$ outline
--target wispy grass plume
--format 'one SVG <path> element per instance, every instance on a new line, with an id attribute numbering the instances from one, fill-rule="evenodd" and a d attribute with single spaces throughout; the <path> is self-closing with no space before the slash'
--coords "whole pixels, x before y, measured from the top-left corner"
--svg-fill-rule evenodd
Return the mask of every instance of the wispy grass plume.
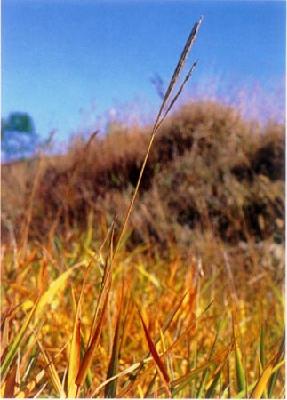
<path id="1" fill-rule="evenodd" d="M 114 255 L 117 253 L 126 230 L 127 226 L 134 204 L 137 195 L 141 184 L 142 178 L 149 156 L 152 145 L 159 127 L 167 116 L 181 93 L 185 85 L 188 81 L 197 63 L 194 63 L 180 86 L 179 90 L 169 103 L 170 97 L 175 86 L 179 78 L 190 50 L 196 39 L 198 31 L 203 20 L 202 16 L 197 23 L 196 22 L 187 40 L 178 62 L 174 71 L 168 87 L 166 91 L 160 108 L 155 120 L 154 126 L 153 126 L 145 157 L 141 167 L 137 183 L 128 208 L 118 239 L 115 250 Z M 164 111 L 166 107 L 166 113 Z"/>

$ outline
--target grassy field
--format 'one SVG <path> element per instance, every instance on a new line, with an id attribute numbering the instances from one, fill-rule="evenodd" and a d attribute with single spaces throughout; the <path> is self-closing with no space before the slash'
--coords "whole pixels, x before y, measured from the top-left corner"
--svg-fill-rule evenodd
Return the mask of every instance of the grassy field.
<path id="1" fill-rule="evenodd" d="M 61 396 L 78 397 L 159 397 L 284 398 L 284 127 L 271 122 L 266 128 L 242 119 L 234 109 L 215 103 L 189 103 L 164 122 L 158 133 L 127 230 L 116 253 L 115 247 L 132 191 L 135 186 L 148 141 L 148 128 L 118 126 L 103 139 L 94 136 L 88 143 L 78 139 L 64 157 L 47 157 L 2 167 L 2 288 L 1 357 L 2 397 Z"/>
<path id="2" fill-rule="evenodd" d="M 160 254 L 150 256 L 146 247 L 137 245 L 132 252 L 121 249 L 111 265 L 109 258 L 109 246 L 99 251 L 100 243 L 94 242 L 92 227 L 81 234 L 76 234 L 67 243 L 55 235 L 53 245 L 47 247 L 39 244 L 29 244 L 26 253 L 7 251 L 3 256 L 2 288 L 4 292 L 2 326 L 2 342 L 4 353 L 2 364 L 3 389 L 5 396 L 59 396 L 140 397 L 257 397 L 284 398 L 284 376 L 282 339 L 284 331 L 284 299 L 282 284 L 284 274 L 283 259 L 267 243 L 261 246 L 249 244 L 244 248 L 231 247 L 223 244 L 210 234 L 198 238 L 186 259 L 176 246 L 170 247 L 168 256 L 163 258 Z"/>

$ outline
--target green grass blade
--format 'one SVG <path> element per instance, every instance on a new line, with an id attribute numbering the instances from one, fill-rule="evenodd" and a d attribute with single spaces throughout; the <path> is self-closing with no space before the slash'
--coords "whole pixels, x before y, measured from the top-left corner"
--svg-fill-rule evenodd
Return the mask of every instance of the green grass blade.
<path id="1" fill-rule="evenodd" d="M 203 397 L 205 384 L 209 376 L 210 372 L 206 369 L 203 374 L 196 396 L 197 399 L 198 397 L 198 399 Z"/>
<path id="2" fill-rule="evenodd" d="M 225 321 L 224 319 L 221 319 L 218 325 L 218 326 L 215 338 L 211 347 L 209 355 L 209 360 L 210 360 L 214 352 L 215 347 L 219 336 L 222 329 L 224 325 Z M 201 398 L 203 395 L 204 391 L 204 387 L 205 383 L 209 376 L 209 372 L 208 369 L 206 369 L 203 374 L 196 396 L 196 398 Z"/>
<path id="3" fill-rule="evenodd" d="M 119 337 L 119 327 L 120 323 L 121 317 L 120 309 L 117 319 L 115 330 L 112 352 L 108 368 L 107 379 L 107 380 L 113 376 L 117 374 L 118 365 L 119 353 L 120 344 Z M 108 398 L 114 398 L 116 397 L 117 389 L 117 379 L 114 379 L 107 384 L 105 388 L 105 397 Z"/>
<path id="4" fill-rule="evenodd" d="M 37 302 L 33 307 L 30 312 L 26 317 L 19 332 L 9 346 L 4 358 L 3 363 L 1 359 L 0 374 L 2 380 L 6 378 L 5 377 L 9 368 L 13 361 L 18 349 L 19 348 L 24 336 L 27 331 L 28 326 L 32 318 L 33 317 L 37 307 Z"/>
<path id="5" fill-rule="evenodd" d="M 275 386 L 275 384 L 277 380 L 279 372 L 279 368 L 281 367 L 281 363 L 284 364 L 284 358 L 280 363 L 280 360 L 282 357 L 284 353 L 285 349 L 285 334 L 283 334 L 283 338 L 281 342 L 280 347 L 275 359 L 276 364 L 274 368 L 273 369 L 269 382 L 268 387 L 268 397 L 270 398 L 272 397 Z"/>
<path id="6" fill-rule="evenodd" d="M 261 325 L 260 334 L 260 364 L 263 370 L 266 364 L 265 346 L 265 329 L 263 324 Z"/>
<path id="7" fill-rule="evenodd" d="M 244 390 L 246 390 L 246 386 L 245 373 L 244 368 L 242 362 L 242 357 L 241 352 L 237 344 L 235 346 L 235 358 L 236 366 L 235 364 L 236 372 L 236 376 L 237 388 L 238 392 L 240 392 Z"/>
<path id="8" fill-rule="evenodd" d="M 206 390 L 205 398 L 213 398 L 215 397 L 214 394 L 220 378 L 221 374 L 221 367 L 218 372 L 215 374 L 214 379 L 213 379 L 211 384 L 207 391 Z"/>

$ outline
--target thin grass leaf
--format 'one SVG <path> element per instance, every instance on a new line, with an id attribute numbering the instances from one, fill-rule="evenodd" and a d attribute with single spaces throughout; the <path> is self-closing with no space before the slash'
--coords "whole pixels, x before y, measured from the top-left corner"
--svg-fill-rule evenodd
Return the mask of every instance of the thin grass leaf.
<path id="1" fill-rule="evenodd" d="M 97 345 L 99 341 L 103 322 L 104 315 L 107 307 L 110 287 L 111 287 L 111 260 L 107 259 L 105 262 L 103 274 L 101 284 L 101 290 L 98 299 L 95 312 L 93 318 L 88 343 L 88 347 L 83 356 L 82 361 L 79 366 L 77 376 L 76 375 L 77 395 L 80 389 L 86 379 L 89 387 L 91 385 L 92 381 L 91 377 L 90 366 L 92 362 L 93 354 Z M 106 237 L 100 248 L 100 255 L 102 250 L 102 249 L 109 238 L 110 253 L 112 253 L 112 246 L 114 231 L 115 222 L 114 219 L 110 228 L 107 233 Z M 79 302 L 80 303 L 81 298 L 83 291 L 87 274 L 86 274 Z"/>
<path id="2" fill-rule="evenodd" d="M 273 370 L 273 368 L 272 364 L 269 364 L 263 371 L 259 379 L 256 384 L 256 385 L 251 394 L 251 398 L 253 398 L 260 399 L 263 393 L 267 386 L 268 382 Z"/>
<path id="3" fill-rule="evenodd" d="M 43 392 L 46 387 L 48 383 L 47 381 L 39 390 L 34 396 L 33 398 L 38 398 L 42 392 Z"/>
<path id="4" fill-rule="evenodd" d="M 214 398 L 215 391 L 217 387 L 218 383 L 220 379 L 221 373 L 221 369 L 222 369 L 221 367 L 215 375 L 207 391 L 206 390 L 205 398 Z"/>
<path id="5" fill-rule="evenodd" d="M 111 357 L 109 363 L 107 376 L 107 380 L 113 376 L 115 376 L 117 373 L 118 364 L 119 352 L 120 343 L 119 338 L 119 328 L 121 317 L 121 308 L 120 308 L 117 319 L 116 324 L 114 337 Z M 111 381 L 106 385 L 105 390 L 105 397 L 108 398 L 115 398 L 116 396 L 117 390 L 117 381 L 116 379 L 112 381 Z"/>
<path id="6" fill-rule="evenodd" d="M 156 371 L 153 377 L 148 386 L 145 395 L 144 393 L 144 398 L 152 397 L 150 395 L 154 385 L 156 381 L 157 373 L 157 371 Z"/>
<path id="7" fill-rule="evenodd" d="M 14 394 L 14 397 L 17 398 L 30 398 L 34 396 L 33 394 L 35 391 L 36 386 L 37 386 L 44 377 L 45 375 L 45 370 L 43 369 L 38 373 L 34 379 L 26 384 L 25 390 L 20 390 Z"/>
<path id="8" fill-rule="evenodd" d="M 261 324 L 260 331 L 259 351 L 259 373 L 261 374 L 266 365 L 265 346 L 265 329 L 264 324 Z M 268 388 L 266 387 L 264 391 L 263 397 L 266 398 L 268 398 Z"/>
<path id="9" fill-rule="evenodd" d="M 182 297 L 175 305 L 172 309 L 168 314 L 163 324 L 162 331 L 164 333 L 168 330 L 175 316 L 179 310 L 184 300 L 189 292 L 186 292 Z M 155 341 L 156 345 L 159 341 L 160 339 L 160 332 L 156 337 Z"/>
<path id="10" fill-rule="evenodd" d="M 260 346 L 259 344 L 260 352 L 260 364 L 263 370 L 264 368 L 266 363 L 265 346 L 265 329 L 263 324 L 261 324 L 260 333 Z"/>
<path id="11" fill-rule="evenodd" d="M 112 259 L 107 259 L 103 261 L 103 268 L 101 284 L 101 291 L 97 303 L 95 312 L 93 317 L 88 344 L 90 347 L 92 340 L 94 330 L 95 331 L 98 318 L 98 315 L 100 311 L 101 306 L 110 288 L 111 282 L 111 278 Z M 101 244 L 99 252 L 101 258 L 101 253 L 104 246 L 109 239 L 109 243 L 110 253 L 111 253 L 112 244 L 113 240 L 115 225 L 115 219 L 113 221 L 102 244 Z"/>
<path id="12" fill-rule="evenodd" d="M 242 362 L 242 357 L 241 352 L 238 345 L 236 343 L 235 348 L 235 362 L 236 376 L 237 388 L 238 392 L 240 392 L 246 388 L 245 373 L 245 371 Z"/>
<path id="13" fill-rule="evenodd" d="M 273 394 L 273 392 L 277 378 L 278 378 L 279 371 L 281 367 L 285 364 L 285 360 L 284 359 L 280 362 L 273 368 L 272 375 L 271 375 L 268 387 L 268 393 L 267 398 L 271 398 Z"/>
<path id="14" fill-rule="evenodd" d="M 4 396 L 6 398 L 13 398 L 16 386 L 16 381 L 17 365 L 14 365 L 10 373 L 7 378 L 6 383 L 5 381 Z"/>
<path id="15" fill-rule="evenodd" d="M 63 273 L 55 280 L 51 283 L 49 287 L 40 298 L 36 309 L 35 316 L 36 321 L 39 320 L 39 319 L 43 312 L 46 305 L 51 303 L 55 295 L 60 293 L 59 292 L 65 287 L 67 280 L 69 277 L 74 271 L 76 269 L 83 265 L 84 264 L 80 263 L 69 269 Z"/>
<path id="16" fill-rule="evenodd" d="M 170 381 L 170 379 L 163 363 L 158 354 L 155 346 L 151 338 L 147 327 L 143 319 L 139 310 L 138 309 L 139 314 L 142 324 L 145 334 L 149 349 L 150 352 L 152 356 L 166 383 L 168 385 Z"/>
<path id="17" fill-rule="evenodd" d="M 216 369 L 213 374 L 213 379 L 212 379 L 207 391 L 205 395 L 206 398 L 211 398 L 215 397 L 214 394 L 219 381 L 221 376 L 221 373 L 225 365 L 228 361 L 229 351 L 228 353 L 227 351 L 226 356 L 221 365 L 217 368 Z"/>
<path id="18" fill-rule="evenodd" d="M 68 378 L 68 397 L 72 398 L 76 397 L 77 391 L 76 378 L 79 370 L 80 362 L 81 337 L 81 323 L 80 319 L 77 314 L 76 316 L 71 344 L 69 357 Z"/>
<path id="19" fill-rule="evenodd" d="M 26 384 L 27 388 L 24 393 L 24 397 L 29 398 L 27 397 L 31 397 L 33 391 L 43 378 L 44 378 L 45 374 L 45 370 L 44 369 L 40 371 L 33 380 Z"/>
<path id="20" fill-rule="evenodd" d="M 88 389 L 92 386 L 93 376 L 91 369 L 89 368 L 87 372 L 86 378 L 85 380 L 85 384 Z M 81 332 L 81 347 L 80 351 L 81 357 L 79 358 L 83 359 L 85 353 L 84 338 L 83 334 Z"/>
<path id="21" fill-rule="evenodd" d="M 210 371 L 208 370 L 210 369 L 206 369 L 203 374 L 200 384 L 200 385 L 196 394 L 196 398 L 201 398 L 203 395 L 204 391 L 204 387 L 205 383 L 209 376 Z M 208 360 L 211 360 L 211 358 L 214 352 L 216 344 L 223 326 L 224 326 L 224 319 L 221 319 L 218 326 L 215 338 L 211 347 L 209 354 Z"/>
<path id="22" fill-rule="evenodd" d="M 272 398 L 273 394 L 273 393 L 275 386 L 279 373 L 279 368 L 274 372 L 272 372 L 269 382 L 267 390 L 268 395 L 267 398 Z"/>
<path id="23" fill-rule="evenodd" d="M 175 396 L 189 384 L 192 379 L 193 379 L 208 368 L 212 366 L 212 362 L 206 362 L 201 366 L 194 369 L 182 377 L 175 380 L 171 382 L 172 389 L 172 393 L 173 397 Z"/>
<path id="24" fill-rule="evenodd" d="M 28 326 L 36 310 L 38 304 L 36 301 L 36 303 L 29 313 L 26 317 L 21 327 L 19 332 L 15 337 L 14 339 L 8 347 L 4 355 L 3 360 L 3 362 L 1 358 L 0 373 L 1 379 L 4 380 L 10 366 L 13 361 L 16 354 L 25 334 L 27 331 Z"/>
<path id="25" fill-rule="evenodd" d="M 105 381 L 100 384 L 92 394 L 92 398 L 93 397 L 97 396 L 102 389 L 103 388 L 110 382 L 118 378 L 132 373 L 132 372 L 136 370 L 140 367 L 142 363 L 138 362 L 130 366 L 123 371 L 119 373 Z M 143 362 L 144 364 L 149 361 L 153 359 L 150 356 L 150 358 L 143 360 Z"/>
<path id="26" fill-rule="evenodd" d="M 256 382 L 253 382 L 253 383 L 247 386 L 247 388 L 233 396 L 235 399 L 239 399 L 246 398 L 246 391 L 249 392 L 253 390 L 256 385 Z M 232 396 L 228 396 L 229 399 Z"/>
<path id="27" fill-rule="evenodd" d="M 62 398 L 66 398 L 66 394 L 62 387 L 60 378 L 54 364 L 50 358 L 45 351 L 44 348 L 39 340 L 37 338 L 37 342 L 42 353 L 51 378 L 52 383 L 59 396 Z"/>
<path id="28" fill-rule="evenodd" d="M 285 348 L 285 334 L 283 334 L 283 337 L 277 354 L 275 357 L 274 363 L 275 365 L 272 372 L 268 386 L 268 397 L 271 398 L 273 394 L 274 387 L 278 377 L 279 371 L 280 366 L 281 368 L 281 362 L 283 366 L 284 362 L 284 358 L 280 363 L 280 360 L 284 354 Z"/>
<path id="29" fill-rule="evenodd" d="M 81 303 L 85 286 L 89 271 L 90 271 L 91 263 L 90 263 L 86 271 L 79 299 L 76 308 L 76 312 L 73 333 L 72 337 L 69 357 L 68 376 L 68 397 L 76 397 L 77 391 L 76 379 L 79 369 L 80 365 L 81 353 L 81 330 L 80 311 Z M 76 303 L 74 291 L 72 291 L 73 303 L 74 304 Z"/>
<path id="30" fill-rule="evenodd" d="M 77 393 L 78 393 L 80 388 L 84 382 L 91 364 L 93 356 L 94 351 L 99 341 L 102 328 L 103 321 L 105 312 L 106 310 L 108 299 L 108 292 L 107 290 L 105 297 L 104 304 L 101 310 L 96 328 L 91 340 L 91 342 L 88 348 L 85 353 L 82 361 L 79 368 L 79 371 L 76 378 L 76 383 L 78 387 L 77 389 Z"/>
<path id="31" fill-rule="evenodd" d="M 220 396 L 221 399 L 228 399 L 229 397 L 229 385 L 227 385 L 225 388 L 224 387 L 221 393 Z"/>
<path id="32" fill-rule="evenodd" d="M 208 378 L 209 378 L 210 372 L 208 369 L 205 369 L 205 371 L 203 373 L 199 388 L 198 389 L 196 396 L 196 398 L 201 399 L 204 393 L 205 384 Z"/>
<path id="33" fill-rule="evenodd" d="M 139 264 L 137 267 L 138 271 L 152 283 L 158 288 L 160 288 L 160 284 L 158 280 L 154 274 L 147 272 L 142 264 Z"/>
<path id="34" fill-rule="evenodd" d="M 268 364 L 266 368 L 264 369 L 251 394 L 251 397 L 255 398 L 259 398 L 263 395 L 264 390 L 268 388 L 268 393 L 269 394 L 270 385 L 269 381 L 273 373 L 274 375 L 283 364 L 280 360 L 282 357 L 284 353 L 285 347 L 285 332 L 284 334 L 278 350 L 278 351 Z M 272 382 L 271 395 L 273 390 L 275 382 L 273 384 Z M 269 383 L 269 387 L 268 387 L 268 383 Z"/>

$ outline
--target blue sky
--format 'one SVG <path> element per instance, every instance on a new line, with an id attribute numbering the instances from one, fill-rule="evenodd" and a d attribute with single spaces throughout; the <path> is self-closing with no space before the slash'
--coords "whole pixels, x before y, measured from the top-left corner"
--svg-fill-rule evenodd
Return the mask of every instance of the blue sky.
<path id="1" fill-rule="evenodd" d="M 187 37 L 195 21 L 203 14 L 204 20 L 197 41 L 190 55 L 189 64 L 196 59 L 200 61 L 188 88 L 189 92 L 205 94 L 209 91 L 238 92 L 241 87 L 261 87 L 259 96 L 268 95 L 275 86 L 284 94 L 285 54 L 285 1 L 208 1 L 136 0 L 130 1 L 116 0 L 112 1 L 82 0 L 2 0 L 2 113 L 5 117 L 11 111 L 28 112 L 34 119 L 37 130 L 43 138 L 53 129 L 58 129 L 58 138 L 64 138 L 78 130 L 93 129 L 100 122 L 99 115 L 105 115 L 109 109 L 123 109 L 127 112 L 152 112 L 159 105 L 159 99 L 150 81 L 151 75 L 158 73 L 167 83 Z"/>

